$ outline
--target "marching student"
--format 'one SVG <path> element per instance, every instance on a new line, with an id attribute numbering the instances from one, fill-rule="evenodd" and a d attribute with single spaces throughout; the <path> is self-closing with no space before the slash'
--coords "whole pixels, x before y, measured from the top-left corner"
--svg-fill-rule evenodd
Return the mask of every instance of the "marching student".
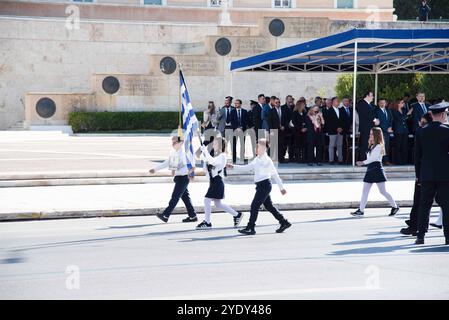
<path id="1" fill-rule="evenodd" d="M 243 229 L 239 230 L 239 232 L 245 235 L 252 235 L 256 234 L 255 225 L 257 219 L 260 206 L 263 204 L 266 210 L 267 210 L 279 221 L 280 226 L 276 231 L 277 233 L 281 233 L 291 226 L 291 225 L 278 210 L 273 204 L 270 195 L 272 187 L 271 181 L 271 177 L 274 178 L 282 194 L 285 195 L 286 191 L 283 186 L 282 182 L 271 158 L 267 154 L 267 139 L 259 139 L 256 149 L 257 156 L 253 161 L 246 165 L 236 165 L 228 164 L 228 169 L 239 169 L 243 171 L 250 170 L 254 170 L 254 179 L 256 186 L 256 192 L 253 200 L 251 204 L 250 217 L 247 227 Z"/>
<path id="2" fill-rule="evenodd" d="M 243 217 L 242 213 L 236 211 L 229 206 L 222 202 L 224 195 L 225 188 L 223 180 L 224 174 L 224 170 L 226 166 L 226 141 L 221 137 L 216 137 L 213 142 L 214 154 L 217 156 L 212 157 L 208 151 L 206 146 L 201 145 L 201 150 L 206 160 L 205 163 L 205 167 L 210 179 L 209 187 L 204 199 L 204 204 L 205 216 L 204 221 L 199 224 L 196 228 L 198 230 L 208 229 L 212 228 L 211 219 L 211 203 L 214 202 L 217 209 L 221 209 L 231 214 L 234 218 L 234 227 L 238 227 Z"/>
<path id="3" fill-rule="evenodd" d="M 357 161 L 357 165 L 360 166 L 367 165 L 367 170 L 363 181 L 364 181 L 363 191 L 359 208 L 350 214 L 357 217 L 362 217 L 364 214 L 364 210 L 366 206 L 370 190 L 373 184 L 376 184 L 380 192 L 388 201 L 392 208 L 389 216 L 394 216 L 400 209 L 390 194 L 386 191 L 385 184 L 387 180 L 382 164 L 382 159 L 385 153 L 383 134 L 382 130 L 377 127 L 373 127 L 370 132 L 369 139 L 369 149 L 367 153 L 367 159 L 363 161 Z"/>
<path id="4" fill-rule="evenodd" d="M 173 148 L 168 159 L 148 171 L 153 174 L 157 171 L 168 167 L 174 177 L 175 186 L 168 207 L 161 213 L 156 214 L 157 217 L 164 222 L 168 222 L 170 216 L 180 199 L 183 201 L 187 209 L 188 217 L 181 221 L 186 222 L 194 222 L 198 221 L 196 213 L 192 205 L 188 189 L 189 179 L 189 170 L 187 166 L 187 161 L 185 153 L 182 148 L 183 142 L 179 136 L 172 136 L 172 146 Z"/>

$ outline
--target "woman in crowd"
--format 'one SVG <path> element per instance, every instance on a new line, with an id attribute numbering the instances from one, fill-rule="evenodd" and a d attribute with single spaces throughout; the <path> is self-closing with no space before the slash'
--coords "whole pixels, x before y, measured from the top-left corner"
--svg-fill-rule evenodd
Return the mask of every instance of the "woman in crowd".
<path id="1" fill-rule="evenodd" d="M 292 123 L 294 127 L 294 138 L 293 136 L 294 142 L 294 157 L 298 163 L 304 163 L 306 160 L 306 146 L 307 148 L 306 139 L 306 134 L 307 130 L 306 125 L 306 119 L 307 115 L 306 108 L 306 104 L 305 100 L 300 99 L 295 105 L 293 112 L 292 119 Z"/>
<path id="2" fill-rule="evenodd" d="M 218 115 L 215 105 L 213 101 L 209 101 L 209 103 L 206 111 L 203 112 L 203 121 L 202 125 L 201 125 L 204 130 L 205 134 L 204 135 L 205 139 L 204 144 L 206 146 L 211 143 L 214 139 L 219 124 Z M 214 154 L 212 148 L 211 152 L 212 156 Z"/>
<path id="3" fill-rule="evenodd" d="M 367 159 L 363 161 L 357 161 L 357 166 L 362 166 L 367 165 L 367 169 L 364 180 L 363 191 L 359 208 L 350 214 L 357 217 L 363 217 L 370 190 L 373 184 L 376 184 L 380 192 L 388 201 L 391 207 L 390 216 L 394 216 L 399 210 L 399 207 L 390 194 L 386 191 L 385 184 L 387 180 L 385 174 L 382 164 L 382 159 L 385 154 L 384 139 L 382 129 L 378 127 L 371 128 L 369 139 L 369 150 L 367 153 Z"/>
<path id="4" fill-rule="evenodd" d="M 393 128 L 394 137 L 395 143 L 394 160 L 395 164 L 400 165 L 406 165 L 408 158 L 408 146 L 409 132 L 407 123 L 408 117 L 411 113 L 409 110 L 407 114 L 403 114 L 404 100 L 396 100 L 392 106 Z"/>
<path id="5" fill-rule="evenodd" d="M 312 167 L 315 162 L 317 166 L 321 166 L 323 161 L 324 143 L 324 124 L 325 124 L 323 115 L 320 110 L 318 106 L 313 106 L 309 111 L 306 117 L 307 138 L 308 154 L 308 165 Z"/>

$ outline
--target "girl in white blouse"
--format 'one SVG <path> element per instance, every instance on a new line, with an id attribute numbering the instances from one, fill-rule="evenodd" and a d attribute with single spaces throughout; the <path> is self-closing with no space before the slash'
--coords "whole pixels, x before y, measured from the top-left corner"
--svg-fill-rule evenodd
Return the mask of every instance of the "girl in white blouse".
<path id="1" fill-rule="evenodd" d="M 367 170 L 364 179 L 364 183 L 360 206 L 356 211 L 350 214 L 357 217 L 362 217 L 364 214 L 364 210 L 366 206 L 370 190 L 373 184 L 376 184 L 380 192 L 388 201 L 391 207 L 390 216 L 394 216 L 400 209 L 390 194 L 386 190 L 385 183 L 387 180 L 382 164 L 382 159 L 385 153 L 383 134 L 381 129 L 377 127 L 373 127 L 370 133 L 369 144 L 369 150 L 367 153 L 367 159 L 364 161 L 358 161 L 356 165 L 360 166 L 367 165 Z"/>
<path id="2" fill-rule="evenodd" d="M 226 141 L 221 137 L 216 137 L 213 141 L 213 145 L 215 157 L 212 157 L 208 151 L 206 146 L 202 145 L 201 150 L 205 159 L 205 164 L 204 169 L 209 176 L 210 182 L 208 190 L 205 196 L 204 203 L 205 216 L 204 220 L 195 228 L 199 230 L 205 229 L 209 229 L 212 227 L 211 220 L 211 204 L 214 200 L 215 207 L 231 214 L 234 218 L 234 227 L 238 227 L 243 217 L 243 213 L 235 211 L 235 210 L 221 201 L 224 199 L 224 188 L 225 188 L 223 180 L 227 160 L 226 157 Z"/>

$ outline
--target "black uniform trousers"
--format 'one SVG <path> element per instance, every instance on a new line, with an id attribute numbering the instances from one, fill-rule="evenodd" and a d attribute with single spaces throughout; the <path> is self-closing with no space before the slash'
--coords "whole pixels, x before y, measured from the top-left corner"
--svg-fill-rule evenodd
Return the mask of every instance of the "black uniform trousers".
<path id="1" fill-rule="evenodd" d="M 403 165 L 407 163 L 408 161 L 408 141 L 409 137 L 407 133 L 396 134 L 395 132 L 394 136 L 395 144 L 395 150 L 394 163 L 398 165 Z"/>
<path id="2" fill-rule="evenodd" d="M 164 210 L 163 215 L 168 218 L 170 216 L 180 199 L 183 201 L 187 209 L 188 215 L 191 217 L 195 217 L 196 213 L 191 202 L 191 201 L 188 189 L 189 179 L 188 174 L 183 176 L 175 176 L 174 179 L 175 185 L 168 207 Z"/>
<path id="3" fill-rule="evenodd" d="M 429 223 L 430 211 L 434 201 L 441 207 L 443 215 L 443 224 L 444 234 L 447 240 L 449 238 L 449 182 L 443 181 L 445 182 L 421 182 L 421 194 L 418 218 L 418 236 L 423 238 L 426 232 L 427 232 Z"/>
<path id="4" fill-rule="evenodd" d="M 285 219 L 283 215 L 274 206 L 271 199 L 270 194 L 272 187 L 271 180 L 267 179 L 256 183 L 256 193 L 253 200 L 251 204 L 250 213 L 250 217 L 248 227 L 254 228 L 258 215 L 260 206 L 263 204 L 265 209 L 269 211 L 273 215 L 275 219 L 282 223 Z"/>
<path id="5" fill-rule="evenodd" d="M 369 139 L 370 131 L 366 132 L 362 132 L 361 130 L 360 134 L 359 143 L 359 160 L 362 161 L 366 160 L 367 158 L 368 147 L 368 143 Z"/>
<path id="6" fill-rule="evenodd" d="M 418 228 L 418 214 L 420 205 L 421 193 L 421 185 L 417 182 L 415 182 L 413 204 L 410 214 L 410 218 L 408 222 L 409 227 L 416 232 Z"/>

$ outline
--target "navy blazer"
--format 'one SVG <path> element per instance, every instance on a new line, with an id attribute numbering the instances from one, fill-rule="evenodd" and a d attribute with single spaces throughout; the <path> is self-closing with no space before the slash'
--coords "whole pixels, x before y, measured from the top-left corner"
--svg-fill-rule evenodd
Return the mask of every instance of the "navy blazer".
<path id="1" fill-rule="evenodd" d="M 388 128 L 392 128 L 393 124 L 393 117 L 390 110 L 386 109 L 385 108 L 386 113 L 383 112 L 381 108 L 377 107 L 376 110 L 376 118 L 379 119 L 379 126 L 385 134 L 386 133 L 388 132 Z"/>
<path id="2" fill-rule="evenodd" d="M 367 101 L 363 99 L 358 102 L 356 106 L 356 110 L 359 116 L 359 130 L 361 134 L 366 133 L 364 134 L 368 134 L 374 125 L 373 121 L 375 117 L 375 111 L 374 107 L 370 104 L 366 102 Z"/>
<path id="3" fill-rule="evenodd" d="M 408 116 L 402 112 L 400 111 L 394 110 L 392 111 L 393 121 L 393 130 L 395 134 L 409 134 L 408 126 L 407 122 L 408 120 Z"/>
<path id="4" fill-rule="evenodd" d="M 417 102 L 413 104 L 412 103 L 411 108 L 413 108 L 412 115 L 413 126 L 413 130 L 416 132 L 419 127 L 419 122 L 424 114 L 421 105 Z M 426 107 L 427 111 L 430 106 L 428 103 L 424 103 Z"/>
<path id="5" fill-rule="evenodd" d="M 238 113 L 236 108 L 234 108 L 231 112 L 231 121 L 232 127 L 234 130 L 240 127 L 241 127 L 244 132 L 247 129 L 248 125 L 248 112 L 246 109 L 240 108 L 241 116 L 240 122 L 241 122 L 239 127 L 238 118 Z"/>

